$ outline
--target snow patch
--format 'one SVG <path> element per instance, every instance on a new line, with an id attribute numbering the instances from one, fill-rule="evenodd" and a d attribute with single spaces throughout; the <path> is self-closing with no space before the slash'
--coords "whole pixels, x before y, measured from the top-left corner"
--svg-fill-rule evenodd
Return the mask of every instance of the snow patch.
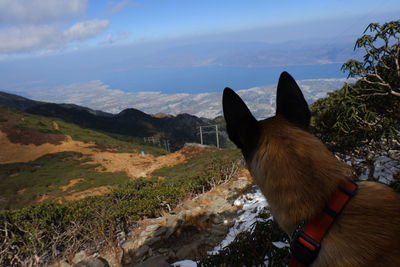
<path id="1" fill-rule="evenodd" d="M 290 247 L 290 244 L 288 243 L 283 242 L 279 241 L 275 242 L 272 242 L 272 244 L 276 247 L 280 249 L 286 247 Z"/>
<path id="2" fill-rule="evenodd" d="M 270 219 L 272 216 L 266 219 L 257 218 L 259 214 L 268 204 L 265 198 L 261 192 L 258 187 L 254 187 L 252 191 L 240 197 L 234 201 L 234 205 L 242 208 L 238 210 L 238 217 L 235 219 L 234 224 L 230 229 L 225 239 L 218 245 L 212 250 L 208 252 L 210 255 L 218 253 L 218 251 L 227 246 L 233 241 L 238 234 L 244 231 L 249 230 L 254 223 L 258 221 L 262 221 Z"/>
<path id="3" fill-rule="evenodd" d="M 373 176 L 380 182 L 387 184 L 389 184 L 394 181 L 394 175 L 398 173 L 400 170 L 400 165 L 398 161 L 394 160 L 391 158 L 385 156 L 381 156 L 377 158 L 376 158 L 374 162 L 374 172 Z"/>
<path id="4" fill-rule="evenodd" d="M 184 260 L 180 261 L 177 262 L 173 263 L 172 262 L 172 266 L 177 267 L 197 267 L 197 263 L 195 261 L 189 260 Z"/>

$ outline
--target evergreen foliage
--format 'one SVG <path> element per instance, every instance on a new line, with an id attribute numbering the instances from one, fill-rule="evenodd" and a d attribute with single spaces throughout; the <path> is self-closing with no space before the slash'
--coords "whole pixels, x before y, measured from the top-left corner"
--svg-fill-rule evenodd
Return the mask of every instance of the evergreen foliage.
<path id="1" fill-rule="evenodd" d="M 358 77 L 358 81 L 353 84 L 347 84 L 341 89 L 332 93 L 326 98 L 316 101 L 311 107 L 313 114 L 312 124 L 314 133 L 328 145 L 333 151 L 346 153 L 359 147 L 383 140 L 399 140 L 400 118 L 400 21 L 394 21 L 382 24 L 371 23 L 365 31 L 371 31 L 371 35 L 365 34 L 356 41 L 355 49 L 362 48 L 365 52 L 362 62 L 352 59 L 343 64 L 342 70 L 347 71 L 350 77 Z"/>

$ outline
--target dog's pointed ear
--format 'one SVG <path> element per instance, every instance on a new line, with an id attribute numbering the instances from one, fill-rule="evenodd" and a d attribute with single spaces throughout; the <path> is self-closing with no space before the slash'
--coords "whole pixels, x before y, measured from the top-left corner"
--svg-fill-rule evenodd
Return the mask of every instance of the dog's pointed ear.
<path id="1" fill-rule="evenodd" d="M 236 146 L 240 148 L 245 156 L 247 156 L 254 150 L 259 138 L 259 129 L 258 122 L 251 113 L 247 106 L 243 101 L 233 90 L 229 88 L 225 88 L 223 94 L 223 111 L 226 123 L 228 135 L 230 139 Z"/>
<path id="2" fill-rule="evenodd" d="M 285 117 L 288 121 L 302 128 L 306 129 L 309 127 L 311 114 L 306 101 L 299 87 L 296 82 L 291 75 L 284 71 L 280 76 L 277 89 L 276 110 L 276 115 L 281 115 Z"/>

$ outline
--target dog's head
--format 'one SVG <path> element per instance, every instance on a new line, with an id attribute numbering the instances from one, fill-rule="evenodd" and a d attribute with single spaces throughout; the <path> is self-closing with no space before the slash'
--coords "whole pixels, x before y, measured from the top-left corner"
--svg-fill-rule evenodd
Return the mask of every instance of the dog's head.
<path id="1" fill-rule="evenodd" d="M 275 116 L 259 121 L 255 119 L 246 105 L 236 93 L 229 88 L 225 89 L 223 96 L 223 108 L 229 137 L 242 151 L 251 174 L 267 199 L 274 217 L 283 229 L 289 234 L 301 220 L 309 219 L 317 213 L 321 211 L 331 195 L 333 191 L 337 189 L 338 181 L 351 175 L 351 168 L 337 159 L 325 146 L 320 140 L 308 132 L 311 116 L 308 106 L 300 89 L 293 78 L 288 73 L 284 72 L 280 76 L 277 89 L 276 112 Z"/>
<path id="2" fill-rule="evenodd" d="M 256 120 L 244 102 L 234 91 L 229 88 L 225 88 L 223 95 L 223 111 L 227 127 L 227 131 L 230 139 L 237 147 L 241 149 L 247 163 L 250 164 L 251 160 L 259 146 L 260 141 L 268 130 L 265 129 L 280 127 L 273 118 L 278 117 L 282 122 L 282 119 L 292 126 L 306 131 L 309 127 L 311 115 L 306 101 L 299 87 L 291 75 L 284 71 L 280 76 L 277 88 L 276 109 L 276 114 L 274 117 L 260 121 Z"/>

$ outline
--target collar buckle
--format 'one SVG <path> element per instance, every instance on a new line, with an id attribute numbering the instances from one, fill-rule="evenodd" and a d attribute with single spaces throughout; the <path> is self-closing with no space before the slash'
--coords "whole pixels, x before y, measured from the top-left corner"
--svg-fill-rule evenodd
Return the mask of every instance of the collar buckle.
<path id="1" fill-rule="evenodd" d="M 293 257 L 297 259 L 297 261 L 307 266 L 311 264 L 317 258 L 320 248 L 320 243 L 315 240 L 306 234 L 304 232 L 300 231 L 293 240 L 291 244 L 290 250 Z"/>

